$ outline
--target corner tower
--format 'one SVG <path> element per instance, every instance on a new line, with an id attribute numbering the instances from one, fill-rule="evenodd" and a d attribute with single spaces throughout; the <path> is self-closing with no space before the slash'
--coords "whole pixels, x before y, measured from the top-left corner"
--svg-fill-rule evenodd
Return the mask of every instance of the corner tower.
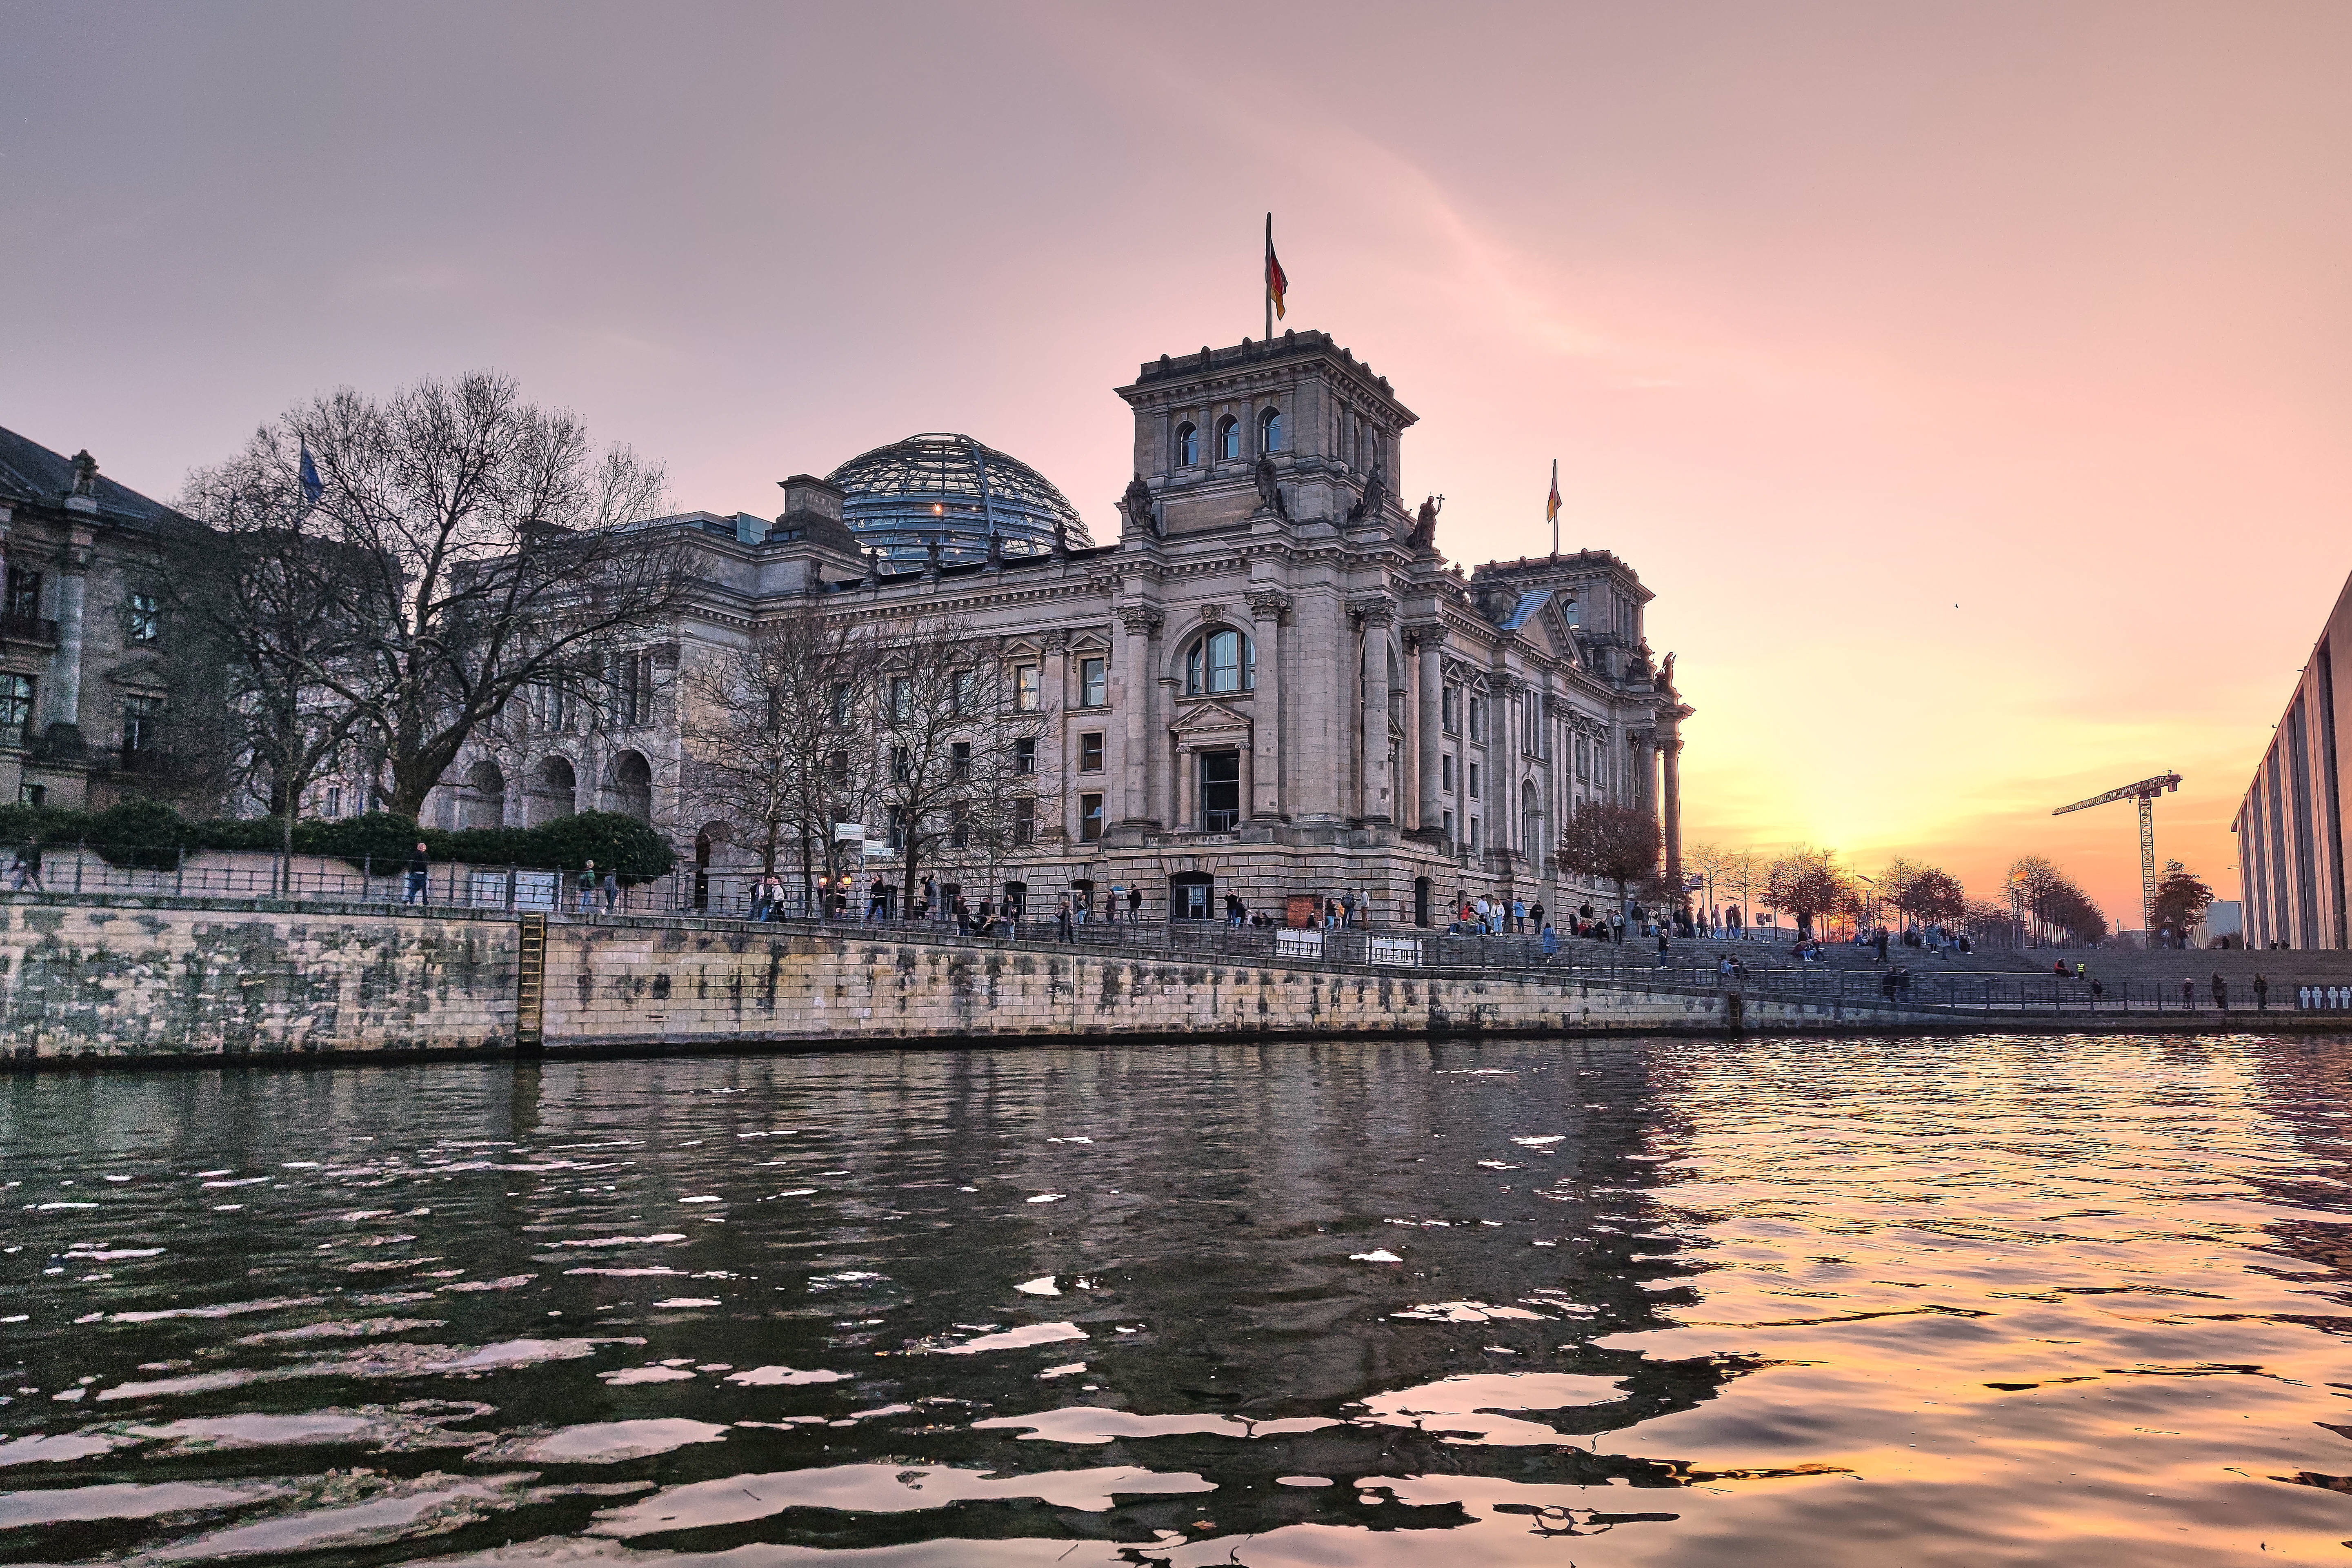
<path id="1" fill-rule="evenodd" d="M 1402 532 L 1406 520 L 1400 507 L 1402 433 L 1418 418 L 1396 399 L 1387 381 L 1323 332 L 1289 331 L 1276 340 L 1161 358 L 1143 364 L 1134 384 L 1117 389 L 1135 416 L 1134 473 L 1152 492 L 1151 531 L 1170 539 L 1239 528 L 1265 521 L 1327 521 L 1337 527 L 1372 525 Z M 1272 462 L 1271 491 L 1261 484 L 1259 458 Z"/>

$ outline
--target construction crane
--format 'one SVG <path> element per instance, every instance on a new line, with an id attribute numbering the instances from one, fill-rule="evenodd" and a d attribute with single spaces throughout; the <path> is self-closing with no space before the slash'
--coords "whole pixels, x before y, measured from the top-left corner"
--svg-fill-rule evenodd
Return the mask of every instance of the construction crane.
<path id="1" fill-rule="evenodd" d="M 2157 879 L 2153 833 L 2152 803 L 2158 795 L 2179 789 L 2181 775 L 2168 772 L 2054 810 L 2053 816 L 2063 815 L 2126 799 L 2136 799 L 2138 805 L 2139 836 L 2143 879 L 2143 907 L 2144 927 L 2153 940 Z"/>

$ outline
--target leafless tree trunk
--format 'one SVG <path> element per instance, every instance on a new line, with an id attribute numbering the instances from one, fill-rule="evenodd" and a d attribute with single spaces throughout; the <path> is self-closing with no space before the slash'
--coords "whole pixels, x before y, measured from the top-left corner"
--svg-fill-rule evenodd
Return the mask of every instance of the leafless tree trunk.
<path id="1" fill-rule="evenodd" d="M 256 433 L 236 465 L 268 476 L 280 495 L 299 495 L 299 451 L 307 446 L 323 486 L 314 503 L 299 507 L 295 525 L 341 574 L 337 592 L 359 637 L 319 679 L 383 748 L 389 809 L 413 816 L 471 735 L 528 683 L 606 707 L 614 697 L 615 653 L 667 626 L 690 591 L 682 551 L 629 525 L 659 512 L 664 476 L 624 448 L 595 449 L 575 416 L 526 403 L 511 378 L 479 372 L 452 381 L 425 380 L 378 401 L 347 388 L 293 409 Z"/>
<path id="2" fill-rule="evenodd" d="M 1018 798 L 1035 784 L 1021 772 L 1023 741 L 1034 749 L 1043 715 L 1014 708 L 1016 693 L 995 638 L 980 637 L 966 622 L 924 618 L 894 627 L 877 643 L 876 804 L 886 816 L 893 847 L 901 852 L 901 908 L 912 909 L 922 871 L 947 848 L 983 850 L 1010 841 Z"/>
<path id="3" fill-rule="evenodd" d="M 872 659 L 851 626 L 808 602 L 755 626 L 747 644 L 690 671 L 680 682 L 680 729 L 687 749 L 681 793 L 698 814 L 726 821 L 759 847 L 763 872 L 772 874 L 786 842 L 797 844 L 804 907 L 814 907 L 814 853 L 822 847 L 830 880 L 835 823 L 860 820 L 872 782 L 871 719 Z"/>

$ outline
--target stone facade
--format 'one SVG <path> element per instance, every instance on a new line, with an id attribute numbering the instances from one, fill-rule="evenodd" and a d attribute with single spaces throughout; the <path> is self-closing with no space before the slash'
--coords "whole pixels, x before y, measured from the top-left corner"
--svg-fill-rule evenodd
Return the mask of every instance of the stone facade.
<path id="1" fill-rule="evenodd" d="M 2299 950 L 2352 947 L 2352 918 L 2347 918 L 2347 851 L 2352 851 L 2352 835 L 2347 835 L 2338 744 L 2339 732 L 2352 731 L 2352 666 L 2341 689 L 2335 680 L 2333 654 L 2337 647 L 2352 650 L 2352 581 L 2347 581 L 2327 617 L 2231 824 L 2237 837 L 2244 942 L 2256 950 L 2278 945 Z"/>
<path id="2" fill-rule="evenodd" d="M 619 717 L 515 712 L 460 757 L 426 811 L 449 826 L 525 822 L 591 805 L 646 814 L 690 855 L 723 869 L 727 825 L 684 821 L 678 799 L 680 672 L 743 639 L 762 616 L 811 598 L 882 637 L 919 616 L 961 619 L 1038 694 L 1034 839 L 1008 858 L 928 868 L 971 896 L 1014 897 L 1041 910 L 1064 895 L 1099 911 L 1114 889 L 1140 888 L 1146 919 L 1219 917 L 1227 893 L 1276 913 L 1293 898 L 1356 896 L 1377 926 L 1443 925 L 1455 897 L 1521 898 L 1557 910 L 1608 901 L 1607 889 L 1563 874 L 1552 853 L 1566 816 L 1591 799 L 1637 805 L 1662 814 L 1670 879 L 1678 874 L 1680 700 L 1643 639 L 1649 591 L 1626 562 L 1602 550 L 1489 563 L 1466 574 L 1439 550 L 1439 498 L 1409 511 L 1399 498 L 1404 433 L 1416 420 L 1383 379 L 1322 332 L 1288 332 L 1276 342 L 1159 358 L 1117 392 L 1134 414 L 1133 472 L 1116 544 L 898 571 L 863 553 L 842 523 L 843 492 L 804 475 L 786 482 L 786 510 L 774 525 L 700 512 L 662 521 L 692 547 L 706 590 L 691 613 L 641 649 L 646 701 L 624 699 Z M 866 872 L 894 873 L 891 857 L 868 855 Z"/>
<path id="3" fill-rule="evenodd" d="M 156 531 L 174 517 L 169 509 L 100 476 L 87 451 L 70 459 L 12 432 L 0 430 L 0 802 L 100 807 L 152 784 L 166 753 L 159 743 L 171 685 L 164 661 L 179 635 L 165 606 Z"/>

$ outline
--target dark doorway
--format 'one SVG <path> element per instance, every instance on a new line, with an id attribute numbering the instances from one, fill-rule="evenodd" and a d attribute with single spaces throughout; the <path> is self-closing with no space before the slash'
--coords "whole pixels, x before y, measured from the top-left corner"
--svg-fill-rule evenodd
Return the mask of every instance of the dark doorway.
<path id="1" fill-rule="evenodd" d="M 1171 879 L 1171 919 L 1177 921 L 1207 921 L 1211 916 L 1213 877 L 1202 871 L 1174 874 Z"/>
<path id="2" fill-rule="evenodd" d="M 1417 927 L 1427 928 L 1433 924 L 1432 910 L 1433 886 L 1431 879 L 1423 877 L 1416 879 L 1414 885 L 1414 918 Z"/>
<path id="3" fill-rule="evenodd" d="M 1018 921 L 1026 919 L 1027 887 L 1024 881 L 1008 881 L 1003 888 L 1003 912 L 1009 918 Z"/>
<path id="4" fill-rule="evenodd" d="M 708 910 L 709 884 L 709 873 L 712 854 L 712 842 L 709 832 L 698 832 L 695 843 L 695 866 L 692 903 L 697 911 Z"/>

